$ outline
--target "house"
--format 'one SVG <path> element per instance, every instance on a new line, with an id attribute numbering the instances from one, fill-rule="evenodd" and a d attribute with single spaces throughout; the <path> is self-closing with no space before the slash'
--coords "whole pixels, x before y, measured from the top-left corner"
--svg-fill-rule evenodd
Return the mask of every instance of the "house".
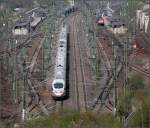
<path id="1" fill-rule="evenodd" d="M 13 35 L 26 35 L 29 31 L 30 33 L 30 19 L 28 18 L 25 18 L 21 19 L 16 22 L 14 27 L 12 31 L 13 33 Z"/>

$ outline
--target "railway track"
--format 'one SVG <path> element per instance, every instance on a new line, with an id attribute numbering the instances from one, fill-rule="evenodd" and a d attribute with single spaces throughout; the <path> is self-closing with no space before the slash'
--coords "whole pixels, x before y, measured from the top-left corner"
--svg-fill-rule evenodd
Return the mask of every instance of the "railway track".
<path id="1" fill-rule="evenodd" d="M 37 105 L 41 108 L 42 112 L 46 115 L 48 114 L 48 112 L 44 105 L 40 99 L 39 97 L 39 93 L 35 90 L 34 85 L 31 79 L 33 70 L 34 70 L 35 66 L 36 65 L 38 56 L 42 46 L 44 42 L 45 38 L 43 38 L 40 43 L 36 49 L 36 51 L 35 51 L 30 64 L 26 69 L 27 69 L 27 81 L 29 89 L 30 92 L 32 92 L 30 93 L 34 95 L 34 97 L 32 97 L 32 100 L 30 104 L 33 106 L 28 108 L 31 108 L 28 110 L 26 110 L 30 112 L 31 110 L 32 109 L 36 107 Z"/>
<path id="2" fill-rule="evenodd" d="M 28 47 L 31 42 L 31 40 L 35 38 L 40 37 L 42 38 L 43 37 L 43 33 L 37 33 L 35 34 L 34 34 L 29 37 L 28 37 L 23 41 L 15 47 L 7 50 L 1 51 L 0 50 L 0 55 L 7 54 L 11 55 L 16 52 L 18 52 L 18 50 L 22 49 L 24 47 Z"/>
<path id="3" fill-rule="evenodd" d="M 55 112 L 60 113 L 58 112 L 62 112 L 63 108 L 63 101 L 55 101 Z"/>
<path id="4" fill-rule="evenodd" d="M 81 51 L 80 47 L 80 43 L 81 43 L 79 39 L 78 30 L 76 26 L 78 22 L 77 19 L 78 19 L 78 15 L 75 15 L 73 18 L 73 35 L 74 39 L 73 44 L 74 57 L 75 55 L 74 60 L 74 68 L 75 84 L 76 89 L 77 101 L 77 109 L 81 112 L 86 112 L 87 109 L 86 106 L 87 108 L 86 103 L 86 91 L 85 87 L 84 74 L 82 62 Z"/>
<path id="5" fill-rule="evenodd" d="M 150 52 L 150 40 L 149 42 L 150 38 L 147 34 L 141 33 L 135 38 L 135 42 L 137 43 L 137 47 L 141 50 L 144 52 L 142 53 L 145 53 L 149 55 L 150 54 L 149 50 Z"/>
<path id="6" fill-rule="evenodd" d="M 56 27 L 56 31 L 59 31 L 55 34 L 57 34 L 55 37 L 54 43 L 52 49 L 54 50 L 51 50 L 52 54 L 51 56 L 52 58 L 51 60 L 53 61 L 51 62 L 50 63 L 47 69 L 48 71 L 46 75 L 46 79 L 44 81 L 40 82 L 37 83 L 34 87 L 35 90 L 39 88 L 40 87 L 42 87 L 45 83 L 45 87 L 46 86 L 48 91 L 50 91 L 49 94 L 49 98 L 48 98 L 49 100 L 47 104 L 47 102 L 43 102 L 46 101 L 46 100 L 41 97 L 40 96 L 40 101 L 43 101 L 42 107 L 44 107 L 45 110 L 44 111 L 41 109 L 42 110 L 38 110 L 38 114 L 37 115 L 42 112 L 42 113 L 44 112 L 46 114 L 45 112 L 48 111 L 47 113 L 60 112 L 62 111 L 64 102 L 63 100 L 61 101 L 62 100 L 53 99 L 51 95 L 51 91 L 53 90 L 50 90 L 50 87 L 49 87 L 52 82 L 54 70 L 53 67 L 55 67 L 55 60 L 57 48 L 58 46 L 56 42 L 57 42 L 59 37 L 58 35 L 60 30 L 59 28 L 62 27 L 62 22 L 65 22 L 66 20 L 67 19 L 63 18 L 58 22 L 60 22 L 57 28 Z"/>
<path id="7" fill-rule="evenodd" d="M 150 73 L 149 72 L 144 70 L 144 69 L 139 67 L 139 66 L 133 64 L 129 64 L 129 66 L 131 69 L 136 71 L 148 77 L 150 77 Z"/>
<path id="8" fill-rule="evenodd" d="M 93 112 L 94 111 L 99 111 L 105 104 L 106 106 L 106 103 L 108 99 L 112 89 L 113 89 L 113 85 L 114 77 L 112 74 L 111 76 L 108 80 L 106 87 L 104 88 L 103 89 L 100 94 L 97 98 L 92 107 Z M 117 78 L 122 69 L 122 63 L 121 63 L 117 66 L 116 73 Z M 106 90 L 107 88 L 107 92 Z M 102 102 L 99 102 L 100 101 Z"/>
<path id="9" fill-rule="evenodd" d="M 107 55 L 104 48 L 103 47 L 103 46 L 100 41 L 98 44 L 97 42 L 97 46 L 98 54 L 99 54 L 101 58 L 103 63 L 104 63 L 106 71 L 108 71 L 105 73 L 109 74 L 113 72 L 109 72 L 111 71 L 110 68 L 111 70 L 111 65 Z M 94 112 L 95 111 L 99 109 L 100 107 L 101 101 L 102 103 L 104 92 L 105 94 L 105 89 L 106 89 L 108 85 L 105 85 L 100 92 L 97 98 L 93 104 L 91 108 Z M 106 84 L 108 84 L 108 82 L 110 79 L 110 77 L 107 77 L 106 80 L 107 81 Z"/>
<path id="10" fill-rule="evenodd" d="M 24 47 L 28 47 L 31 42 L 32 39 L 39 37 L 43 38 L 44 34 L 41 32 L 39 32 L 40 28 L 40 25 L 38 25 L 34 31 L 35 32 L 30 33 L 26 36 L 23 36 L 23 38 L 19 36 L 18 35 L 18 39 L 16 35 L 13 39 L 20 40 L 21 38 L 21 41 L 19 41 L 17 46 L 7 50 L 0 51 L 0 55 L 7 54 L 12 55 L 12 53 L 14 53 L 18 51 L 18 50 L 23 48 Z"/>
<path id="11" fill-rule="evenodd" d="M 63 108 L 63 102 L 59 101 L 56 101 L 56 103 L 52 103 L 54 105 L 50 105 L 52 104 L 50 103 L 44 103 L 44 101 L 41 97 L 39 92 L 39 88 L 38 87 L 42 85 L 40 84 L 44 84 L 39 82 L 38 83 L 38 84 L 33 80 L 34 78 L 33 74 L 35 70 L 37 63 L 37 59 L 39 60 L 38 56 L 40 55 L 40 52 L 43 42 L 42 40 L 39 44 L 35 45 L 35 47 L 37 46 L 36 50 L 35 50 L 34 54 L 31 52 L 34 55 L 30 58 L 31 60 L 29 63 L 31 64 L 26 67 L 27 73 L 27 85 L 29 89 L 28 90 L 27 94 L 32 94 L 33 97 L 30 98 L 32 98 L 31 102 L 27 105 L 26 109 L 27 113 L 33 113 L 33 117 L 38 117 L 41 113 L 46 115 L 50 112 L 54 110 L 58 111 L 59 110 Z M 24 48 L 34 49 L 35 48 L 31 48 L 32 43 L 31 45 L 33 39 L 38 38 L 42 39 L 44 35 L 45 34 L 41 32 L 37 32 L 39 31 L 38 26 L 35 31 L 31 34 L 26 36 L 25 38 L 20 41 L 18 40 L 17 46 L 7 50 L 0 51 L 0 55 L 6 54 L 10 54 L 11 55 L 16 54 L 18 57 L 20 53 L 20 51 L 23 47 Z M 21 77 L 17 78 L 20 79 L 21 79 Z M 20 114 L 20 110 L 18 113 Z M 18 38 L 16 37 L 15 37 L 16 39 Z M 22 63 L 21 60 L 20 62 Z M 54 102 L 53 100 L 52 102 Z"/>
<path id="12" fill-rule="evenodd" d="M 131 56 L 130 60 L 134 59 L 137 55 L 141 53 L 143 54 L 147 53 L 145 54 L 149 55 L 150 43 L 149 38 L 150 40 L 150 37 L 146 34 L 143 33 L 139 34 L 137 39 L 135 41 L 139 44 L 137 45 L 141 45 L 140 46 L 138 50 L 134 56 Z M 150 77 L 150 72 L 149 71 L 144 69 L 145 68 L 142 68 L 139 66 L 135 64 L 129 63 L 128 64 L 128 65 L 131 69 L 140 73 L 147 77 Z"/>
<path id="13" fill-rule="evenodd" d="M 104 63 L 107 70 L 108 74 L 112 74 L 112 68 L 111 63 L 107 55 L 103 46 L 101 42 L 99 42 L 98 44 L 97 42 L 98 51 L 99 55 L 100 55 L 103 62 Z"/>
<path id="14" fill-rule="evenodd" d="M 60 107 L 56 107 L 58 106 L 62 106 L 60 105 L 59 105 L 59 101 L 54 100 L 51 96 L 50 93 L 51 92 L 47 92 L 49 93 L 48 95 L 52 98 L 48 98 L 47 95 L 45 100 L 44 98 L 46 97 L 42 96 L 44 92 L 39 92 L 40 88 L 40 87 L 45 86 L 47 86 L 48 83 L 48 87 L 49 89 L 49 84 L 51 84 L 52 74 L 51 76 L 48 72 L 44 81 L 40 82 L 36 82 L 35 84 L 33 80 L 32 82 L 32 77 L 31 77 L 33 70 L 34 72 L 35 67 L 37 64 L 37 60 L 42 46 L 44 42 L 44 37 L 43 39 L 38 45 L 35 52 L 34 51 L 34 55 L 31 60 L 31 64 L 27 67 L 28 69 L 28 75 L 30 78 L 28 81 L 28 83 L 32 83 L 30 84 L 29 85 L 29 89 L 30 87 L 33 94 L 34 94 L 36 98 L 35 97 L 36 102 L 33 102 L 31 103 L 32 107 L 31 106 L 29 110 L 30 111 L 32 111 L 32 108 L 33 108 L 37 109 L 37 114 L 36 113 L 35 117 L 39 115 L 41 114 L 39 113 L 44 113 L 46 115 L 52 112 L 54 112 L 59 109 L 56 108 L 62 108 Z M 60 19 L 62 23 L 65 19 Z M 55 49 L 56 49 L 56 47 L 52 47 Z M 49 99 L 49 100 L 47 103 L 46 101 Z M 59 25 L 57 29 L 60 27 Z M 48 67 L 48 71 L 49 73 L 49 69 Z M 45 90 L 47 91 L 50 89 Z M 31 100 L 34 101 L 34 100 L 35 99 Z M 58 29 L 57 31 L 59 31 Z M 53 56 L 55 56 L 54 54 Z M 32 84 L 32 86 L 30 85 Z M 36 108 L 40 108 L 38 109 Z"/>
<path id="15" fill-rule="evenodd" d="M 91 108 L 94 111 L 98 111 L 103 108 L 104 104 L 106 106 L 108 99 L 109 101 L 109 96 L 114 86 L 113 87 L 114 75 L 113 68 L 111 62 L 112 61 L 108 58 L 112 58 L 113 52 L 112 55 L 109 52 L 107 53 L 107 51 L 105 51 L 110 49 L 106 49 L 103 47 L 103 43 L 107 44 L 105 43 L 108 43 L 103 40 L 97 43 L 97 49 L 99 54 L 101 58 L 103 63 L 104 63 L 107 75 L 105 86 L 102 87 L 100 92 L 93 104 Z M 120 72 L 121 72 L 122 68 L 123 67 L 121 62 L 119 62 L 118 64 L 117 62 L 116 68 L 115 75 L 116 73 L 116 78 L 118 77 Z M 108 56 L 108 53 L 111 55 Z"/>
<path id="16" fill-rule="evenodd" d="M 19 39 L 15 37 L 14 39 L 16 38 L 16 40 L 18 40 L 17 46 L 11 48 L 6 50 L 0 51 L 0 55 L 8 54 L 10 58 L 13 54 L 15 54 L 17 55 L 16 59 L 19 55 L 20 56 L 20 52 L 19 52 L 22 48 L 26 47 L 24 48 L 28 48 L 28 47 L 32 41 L 33 39 L 37 38 L 41 38 L 43 37 L 43 33 L 39 32 L 37 32 L 37 31 L 33 33 L 29 36 L 27 36 L 20 41 L 20 39 Z M 15 118 L 20 118 L 20 110 L 16 110 L 16 108 L 18 108 L 19 103 L 20 105 L 20 98 L 16 98 L 15 101 L 15 107 L 12 107 L 12 111 L 14 108 L 15 110 L 13 114 L 10 114 Z M 22 75 L 20 71 L 22 71 L 19 69 L 22 69 L 22 65 L 20 68 L 18 65 L 15 67 L 19 68 L 17 74 L 17 81 L 21 79 L 22 79 Z M 5 95 L 4 97 L 6 97 L 6 95 L 10 95 L 12 93 L 10 90 L 10 86 L 8 86 L 7 89 L 8 90 L 10 91 L 8 94 L 8 91 L 4 91 Z M 19 57 L 19 60 L 17 60 L 21 63 L 20 64 L 22 63 Z M 8 104 L 7 102 L 7 106 L 9 106 Z M 6 112 L 5 114 L 7 115 Z"/>
<path id="17" fill-rule="evenodd" d="M 142 33 L 141 36 L 141 37 L 144 41 L 144 42 L 148 44 L 148 47 L 150 47 L 150 43 L 149 39 L 150 39 L 149 35 L 147 34 Z"/>
<path id="18" fill-rule="evenodd" d="M 107 107 L 106 104 L 112 89 L 113 89 L 113 83 L 114 77 L 112 73 L 110 72 L 111 74 L 109 78 L 108 79 L 107 86 L 103 88 L 100 94 L 97 98 L 92 107 L 93 112 L 94 111 L 97 111 L 101 109 L 104 105 Z M 112 71 L 109 69 L 113 69 L 111 67 L 111 64 L 108 58 L 104 48 L 103 47 L 101 43 L 99 43 L 98 46 L 98 52 L 102 54 L 101 55 L 103 62 L 105 62 L 106 67 L 107 71 Z M 143 74 L 144 75 L 148 77 L 150 77 L 150 73 L 147 71 L 146 71 L 138 66 L 130 63 L 128 65 L 131 69 Z M 121 71 L 123 67 L 122 63 L 119 63 L 117 66 L 116 72 L 117 78 L 118 76 Z M 145 42 L 147 41 L 146 39 Z M 110 109 L 109 107 L 108 109 Z"/>

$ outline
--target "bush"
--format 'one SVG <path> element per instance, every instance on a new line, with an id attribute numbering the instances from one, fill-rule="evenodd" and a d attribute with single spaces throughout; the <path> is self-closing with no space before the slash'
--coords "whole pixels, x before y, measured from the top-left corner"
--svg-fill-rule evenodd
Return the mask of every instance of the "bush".
<path id="1" fill-rule="evenodd" d="M 129 89 L 132 91 L 136 91 L 140 89 L 143 89 L 144 87 L 144 85 L 143 78 L 137 75 L 135 76 L 133 76 L 133 77 L 129 79 Z"/>

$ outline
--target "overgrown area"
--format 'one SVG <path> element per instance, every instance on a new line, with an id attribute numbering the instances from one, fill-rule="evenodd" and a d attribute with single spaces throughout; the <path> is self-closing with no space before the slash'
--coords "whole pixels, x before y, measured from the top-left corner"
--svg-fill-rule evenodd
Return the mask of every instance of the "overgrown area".
<path id="1" fill-rule="evenodd" d="M 135 102 L 132 102 L 132 104 L 135 108 L 136 106 L 135 114 L 134 112 L 133 118 L 131 118 L 130 122 L 129 120 L 129 125 L 132 127 L 149 127 L 150 121 L 150 109 L 149 111 L 150 105 L 150 98 L 149 89 L 150 91 L 149 85 L 145 85 L 143 80 L 142 77 L 138 76 L 134 76 L 131 81 L 130 83 L 131 83 L 129 87 L 131 91 L 131 93 L 130 91 L 132 97 L 131 97 L 132 99 L 131 100 Z"/>
<path id="2" fill-rule="evenodd" d="M 85 113 L 81 113 L 74 111 L 64 111 L 63 113 L 57 114 L 59 113 L 54 113 L 47 117 L 43 118 L 41 118 L 29 121 L 25 126 L 25 128 L 122 128 L 121 124 L 118 119 L 115 118 L 112 114 L 108 114 L 92 113 L 89 112 Z"/>
<path id="3" fill-rule="evenodd" d="M 135 75 L 130 78 L 128 82 L 129 83 L 127 87 L 126 88 L 126 92 L 120 96 L 118 106 L 118 115 L 120 118 L 121 121 L 125 116 L 127 123 L 127 125 L 131 127 L 132 128 L 138 127 L 142 127 L 146 128 L 149 127 L 150 122 L 150 112 L 149 110 L 150 106 L 150 102 L 149 85 L 145 85 L 142 77 L 138 75 Z"/>
<path id="4" fill-rule="evenodd" d="M 117 114 L 115 117 L 113 114 L 109 113 L 103 113 L 105 114 L 99 113 L 93 113 L 91 112 L 81 113 L 74 111 L 68 111 L 68 110 L 58 114 L 59 113 L 54 113 L 47 117 L 38 119 L 32 120 L 26 123 L 25 128 L 35 128 L 33 127 L 40 128 L 78 128 L 76 127 L 83 128 L 121 128 L 124 126 L 123 125 L 127 125 L 128 127 L 133 128 L 142 127 L 147 128 L 149 127 L 150 111 L 149 112 L 150 105 L 150 101 L 149 86 L 144 83 L 143 77 L 142 77 L 138 75 L 132 75 L 128 80 L 128 86 L 127 84 L 125 95 L 122 93 L 118 100 L 118 109 Z M 123 120 L 125 116 L 125 118 L 126 124 L 125 124 Z"/>

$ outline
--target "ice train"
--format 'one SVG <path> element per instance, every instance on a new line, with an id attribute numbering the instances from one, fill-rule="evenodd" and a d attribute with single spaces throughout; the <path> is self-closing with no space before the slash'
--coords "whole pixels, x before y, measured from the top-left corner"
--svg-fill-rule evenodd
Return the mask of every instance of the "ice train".
<path id="1" fill-rule="evenodd" d="M 56 59 L 55 64 L 54 75 L 52 83 L 52 96 L 55 98 L 60 98 L 65 96 L 66 94 L 66 71 L 67 55 L 67 33 L 68 35 L 67 30 L 67 26 L 65 25 L 63 25 L 60 31 L 60 33 L 58 39 L 58 45 Z"/>

